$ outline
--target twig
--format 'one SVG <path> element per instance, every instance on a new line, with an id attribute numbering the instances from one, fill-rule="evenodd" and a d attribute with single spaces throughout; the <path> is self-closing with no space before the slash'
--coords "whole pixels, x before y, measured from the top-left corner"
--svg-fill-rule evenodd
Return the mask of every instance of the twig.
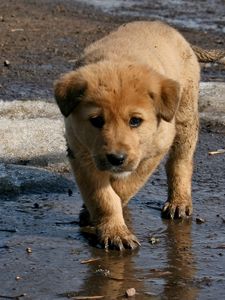
<path id="1" fill-rule="evenodd" d="M 125 279 L 116 277 L 108 275 L 107 275 L 106 278 L 116 281 L 125 281 L 123 280 Z"/>
<path id="2" fill-rule="evenodd" d="M 105 297 L 103 296 L 75 296 L 77 297 L 73 297 L 70 299 L 79 300 L 91 300 L 89 299 L 93 300 L 98 299 L 102 299 Z"/>
<path id="3" fill-rule="evenodd" d="M 22 28 L 14 28 L 10 30 L 12 31 L 10 32 L 21 32 L 25 30 Z"/>
<path id="4" fill-rule="evenodd" d="M 223 154 L 225 153 L 225 149 L 220 149 L 213 151 L 209 151 L 208 154 L 210 155 Z"/>
<path id="5" fill-rule="evenodd" d="M 86 264 L 94 262 L 99 260 L 102 258 L 92 258 L 87 260 L 83 260 L 79 263 L 83 264 Z"/>

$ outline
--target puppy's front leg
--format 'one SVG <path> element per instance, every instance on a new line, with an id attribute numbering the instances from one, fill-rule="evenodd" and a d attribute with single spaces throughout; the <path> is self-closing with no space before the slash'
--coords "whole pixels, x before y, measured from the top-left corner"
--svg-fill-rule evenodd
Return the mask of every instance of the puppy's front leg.
<path id="1" fill-rule="evenodd" d="M 122 209 L 121 200 L 111 186 L 108 173 L 99 171 L 94 168 L 89 166 L 88 172 L 75 160 L 71 160 L 71 165 L 83 198 L 86 207 L 90 214 L 91 220 L 95 226 L 99 241 L 105 248 L 116 248 L 120 250 L 127 248 L 134 249 L 139 243 L 136 237 L 130 232 L 125 223 Z"/>
<path id="2" fill-rule="evenodd" d="M 177 134 L 174 141 L 166 166 L 168 185 L 168 199 L 164 206 L 162 211 L 162 215 L 167 218 L 183 218 L 192 214 L 192 207 L 191 186 L 193 167 L 193 156 L 195 149 L 197 139 L 198 131 L 198 120 L 197 115 L 195 119 L 194 117 L 186 126 L 181 125 L 177 126 Z"/>

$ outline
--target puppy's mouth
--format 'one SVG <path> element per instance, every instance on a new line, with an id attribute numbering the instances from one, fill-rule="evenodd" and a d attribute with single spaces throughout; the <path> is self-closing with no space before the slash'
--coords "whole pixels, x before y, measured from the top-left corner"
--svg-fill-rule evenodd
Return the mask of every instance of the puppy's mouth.
<path id="1" fill-rule="evenodd" d="M 108 160 L 104 158 L 94 157 L 94 161 L 96 166 L 98 170 L 103 171 L 107 171 L 111 173 L 113 177 L 126 177 L 130 175 L 136 168 L 137 166 L 138 165 L 133 162 L 127 162 L 123 164 L 119 165 L 112 165 Z"/>

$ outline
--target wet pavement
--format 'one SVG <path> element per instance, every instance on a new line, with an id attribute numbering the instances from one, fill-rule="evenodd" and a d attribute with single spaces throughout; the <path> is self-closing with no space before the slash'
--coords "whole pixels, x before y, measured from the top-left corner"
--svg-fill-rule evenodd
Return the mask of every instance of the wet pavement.
<path id="1" fill-rule="evenodd" d="M 160 208 L 166 198 L 166 178 L 163 165 L 160 166 L 144 188 L 130 203 L 128 208 L 125 212 L 127 223 L 137 235 L 142 244 L 139 250 L 132 252 L 128 250 L 121 253 L 117 251 L 105 252 L 97 247 L 93 232 L 87 229 L 82 232 L 78 224 L 78 216 L 81 205 L 81 197 L 76 187 L 72 188 L 71 183 L 72 179 L 70 174 L 64 174 L 64 181 L 61 185 L 61 193 L 45 191 L 41 187 L 33 193 L 22 193 L 9 197 L 1 195 L 0 248 L 0 296 L 8 296 L 13 297 L 24 294 L 23 299 L 64 299 L 79 296 L 104 296 L 104 299 L 123 299 L 126 289 L 134 287 L 137 293 L 134 299 L 223 299 L 225 279 L 225 201 L 225 178 L 224 173 L 225 155 L 209 155 L 208 151 L 221 148 L 225 142 L 225 135 L 203 130 L 201 134 L 197 153 L 193 186 L 194 215 L 191 219 L 184 221 L 169 221 L 161 219 Z M 55 179 L 56 187 L 59 182 Z"/>
<path id="2" fill-rule="evenodd" d="M 39 1 L 11 0 L 0 4 L 0 28 L 2 35 L 2 41 L 0 47 L 2 62 L 0 69 L 0 98 L 5 101 L 19 99 L 32 101 L 21 103 L 14 102 L 14 108 L 7 108 L 0 102 L 0 137 L 8 139 L 8 143 L 0 144 L 0 299 L 48 300 L 67 299 L 110 299 L 125 299 L 125 293 L 128 288 L 136 288 L 136 295 L 130 299 L 223 299 L 225 282 L 225 154 L 208 155 L 210 151 L 218 150 L 225 147 L 224 107 L 223 97 L 225 71 L 224 66 L 203 65 L 203 80 L 220 81 L 220 93 L 216 81 L 214 89 L 206 83 L 201 85 L 202 98 L 200 102 L 202 124 L 197 151 L 193 182 L 193 192 L 194 212 L 192 218 L 184 221 L 168 221 L 161 218 L 160 209 L 166 199 L 166 177 L 163 162 L 142 190 L 130 202 L 125 212 L 126 223 L 135 233 L 141 242 L 141 248 L 133 252 L 128 250 L 121 253 L 114 251 L 106 252 L 98 247 L 92 228 L 80 229 L 78 223 L 78 216 L 82 203 L 80 194 L 69 171 L 65 156 L 62 122 L 52 103 L 46 104 L 42 101 L 52 102 L 52 82 L 62 72 L 70 70 L 83 47 L 123 22 L 141 18 L 149 19 L 157 17 L 170 21 L 180 29 L 191 42 L 206 46 L 224 48 L 224 19 L 225 6 L 224 1 L 155 1 L 151 4 L 147 1 L 91 1 L 98 3 L 97 10 L 84 4 L 77 5 L 77 1 Z M 3 63 L 7 58 L 11 65 L 7 68 Z M 13 135 L 14 145 L 11 141 L 12 133 L 17 129 L 17 133 Z"/>

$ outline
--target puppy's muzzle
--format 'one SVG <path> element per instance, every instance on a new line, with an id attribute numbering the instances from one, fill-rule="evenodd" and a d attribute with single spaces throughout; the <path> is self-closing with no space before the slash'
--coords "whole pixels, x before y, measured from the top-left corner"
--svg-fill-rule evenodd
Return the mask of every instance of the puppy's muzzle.
<path id="1" fill-rule="evenodd" d="M 121 166 L 123 165 L 127 157 L 127 155 L 123 153 L 111 153 L 106 155 L 107 160 L 111 165 L 116 167 Z"/>

